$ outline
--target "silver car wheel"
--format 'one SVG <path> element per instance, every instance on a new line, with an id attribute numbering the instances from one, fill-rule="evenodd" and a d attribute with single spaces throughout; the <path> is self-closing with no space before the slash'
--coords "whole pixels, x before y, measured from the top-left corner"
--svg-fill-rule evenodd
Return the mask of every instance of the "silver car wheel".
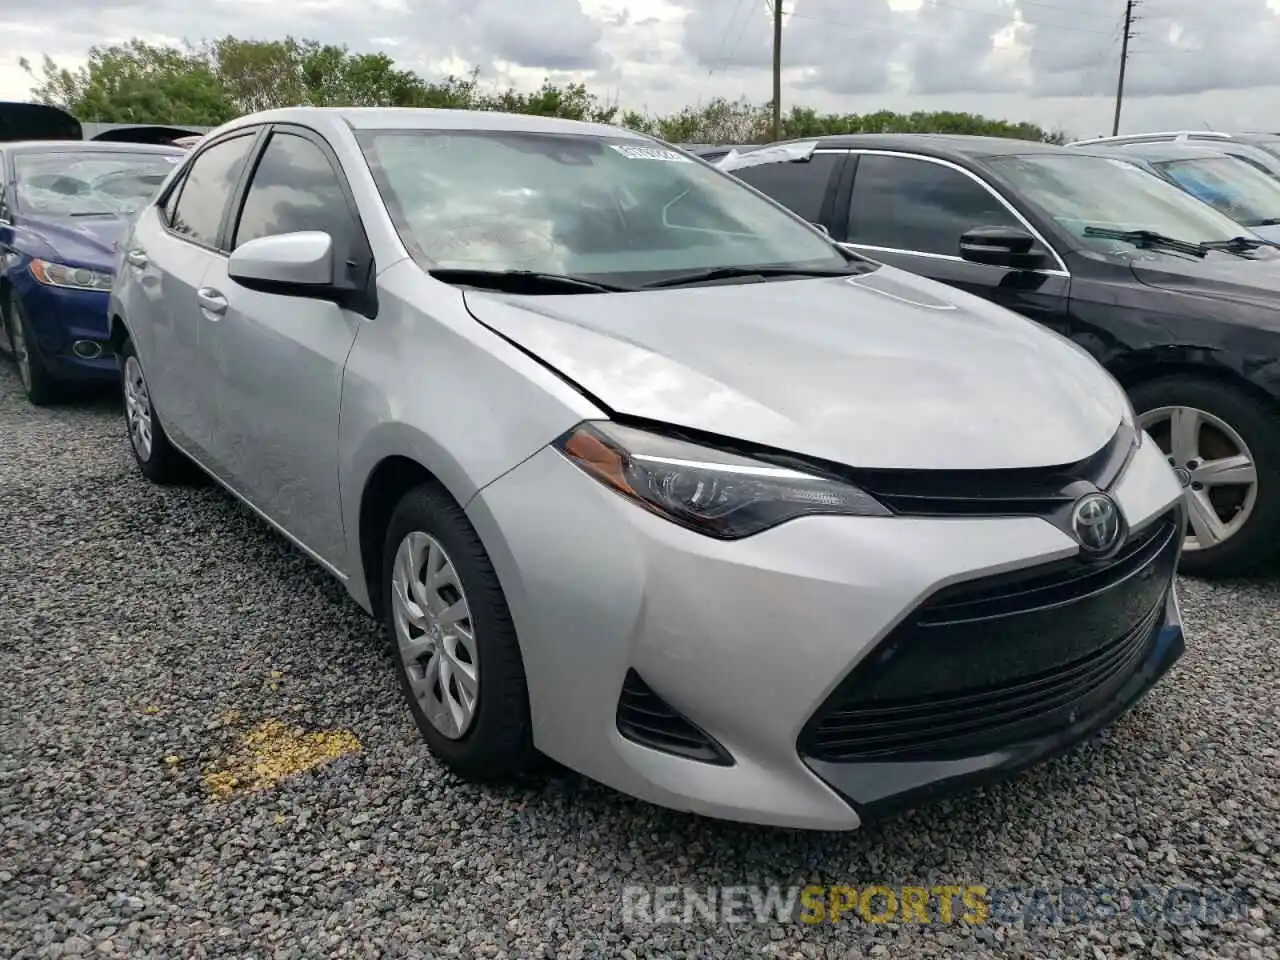
<path id="1" fill-rule="evenodd" d="M 479 697 L 479 663 L 473 621 L 459 575 L 450 557 L 437 540 L 424 532 L 411 532 L 402 540 L 396 553 L 392 575 L 393 614 L 399 657 L 417 703 L 433 727 L 450 740 L 462 737 L 473 724 Z"/>
<path id="2" fill-rule="evenodd" d="M 15 360 L 24 389 L 30 391 L 32 387 L 32 376 L 30 350 L 26 340 L 24 326 L 20 318 L 13 316 L 10 322 L 10 338 Z"/>
<path id="3" fill-rule="evenodd" d="M 1194 551 L 1215 547 L 1235 536 L 1246 525 L 1256 506 L 1258 493 L 1257 473 L 1254 456 L 1239 433 L 1223 420 L 1206 411 L 1186 406 L 1164 406 L 1145 412 L 1139 419 L 1140 424 L 1159 444 L 1173 466 L 1186 482 L 1185 493 L 1190 528 L 1183 550 Z"/>
<path id="4" fill-rule="evenodd" d="M 124 372 L 124 388 L 127 424 L 131 443 L 139 458 L 144 462 L 150 459 L 153 441 L 153 429 L 152 412 L 148 389 L 140 364 L 135 356 L 129 356 L 126 361 Z"/>

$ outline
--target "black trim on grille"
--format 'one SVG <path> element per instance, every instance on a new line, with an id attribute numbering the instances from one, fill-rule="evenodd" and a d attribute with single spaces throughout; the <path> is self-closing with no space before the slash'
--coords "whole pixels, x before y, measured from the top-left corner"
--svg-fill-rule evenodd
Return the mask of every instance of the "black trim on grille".
<path id="1" fill-rule="evenodd" d="M 1137 433 L 1130 425 L 1122 424 L 1103 449 L 1078 462 L 1057 467 L 979 470 L 856 470 L 848 478 L 896 513 L 913 516 L 986 516 L 1033 515 L 1051 517 L 1068 512 L 1076 500 L 1085 493 L 1110 490 L 1118 483 L 1136 449 Z"/>
<path id="2" fill-rule="evenodd" d="M 649 687 L 634 669 L 629 669 L 624 680 L 617 708 L 616 722 L 619 732 L 627 739 L 655 750 L 719 766 L 732 766 L 735 762 L 722 745 L 678 712 Z"/>
<path id="3" fill-rule="evenodd" d="M 1180 553 L 1184 527 L 1181 506 L 1141 528 L 1114 558 L 1102 565 L 1074 559 L 946 587 L 930 596 L 851 671 L 803 728 L 796 746 L 803 757 L 826 762 L 902 762 L 947 760 L 985 754 L 1071 726 L 1077 717 L 1103 709 L 1148 653 L 1159 628 Z"/>

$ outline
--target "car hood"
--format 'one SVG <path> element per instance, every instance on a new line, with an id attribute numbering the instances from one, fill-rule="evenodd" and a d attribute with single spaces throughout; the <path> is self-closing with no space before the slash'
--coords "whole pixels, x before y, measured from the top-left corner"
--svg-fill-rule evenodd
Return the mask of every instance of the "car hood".
<path id="1" fill-rule="evenodd" d="M 61 260 L 105 271 L 114 269 L 116 247 L 128 230 L 130 220 L 121 216 L 96 216 L 82 218 L 60 217 L 37 218 L 23 217 L 19 229 L 30 238 L 38 240 L 53 253 L 41 253 L 42 256 L 55 256 Z"/>
<path id="2" fill-rule="evenodd" d="M 1280 292 L 1280 257 L 1266 251 L 1259 259 L 1222 252 L 1212 252 L 1202 259 L 1153 251 L 1132 256 L 1130 265 L 1135 277 L 1146 286 L 1199 297 L 1236 302 L 1275 312 Z"/>
<path id="3" fill-rule="evenodd" d="M 1025 319 L 973 296 L 888 267 L 860 277 L 738 284 L 601 295 L 522 296 L 466 291 L 467 306 L 479 321 L 542 360 L 614 412 L 729 437 L 857 467 L 921 469 L 981 469 L 1055 466 L 1075 462 L 1097 452 L 1110 440 L 1125 414 L 1127 402 L 1115 381 L 1081 349 Z"/>

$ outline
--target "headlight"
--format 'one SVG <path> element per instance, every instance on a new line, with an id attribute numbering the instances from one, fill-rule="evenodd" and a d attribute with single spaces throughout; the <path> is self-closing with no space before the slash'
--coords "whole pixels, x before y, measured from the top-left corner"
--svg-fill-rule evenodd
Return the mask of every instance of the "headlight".
<path id="1" fill-rule="evenodd" d="M 893 513 L 864 491 L 842 482 L 728 453 L 716 449 L 609 422 L 582 423 L 555 442 L 556 448 L 588 475 L 638 505 L 681 526 L 720 540 L 742 539 L 800 516 L 820 514 L 887 517 Z"/>
<path id="2" fill-rule="evenodd" d="M 29 270 L 38 282 L 50 286 L 72 289 L 109 291 L 112 285 L 113 275 L 108 272 L 102 272 L 86 268 L 76 267 L 35 259 L 29 265 Z"/>

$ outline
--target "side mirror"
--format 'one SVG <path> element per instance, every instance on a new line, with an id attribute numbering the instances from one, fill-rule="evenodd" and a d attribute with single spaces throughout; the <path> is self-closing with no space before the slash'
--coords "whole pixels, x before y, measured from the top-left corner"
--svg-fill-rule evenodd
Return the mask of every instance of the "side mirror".
<path id="1" fill-rule="evenodd" d="M 1041 253 L 1031 251 L 1036 240 L 1025 230 L 1008 227 L 975 227 L 965 232 L 960 239 L 960 255 L 964 260 L 977 263 L 1021 269 L 1034 269 L 1044 264 L 1046 257 Z"/>
<path id="2" fill-rule="evenodd" d="M 270 292 L 297 295 L 324 295 L 331 291 L 334 283 L 333 242 L 328 232 L 308 231 L 264 237 L 249 241 L 232 252 L 228 264 L 228 274 L 234 280 L 249 288 Z"/>

